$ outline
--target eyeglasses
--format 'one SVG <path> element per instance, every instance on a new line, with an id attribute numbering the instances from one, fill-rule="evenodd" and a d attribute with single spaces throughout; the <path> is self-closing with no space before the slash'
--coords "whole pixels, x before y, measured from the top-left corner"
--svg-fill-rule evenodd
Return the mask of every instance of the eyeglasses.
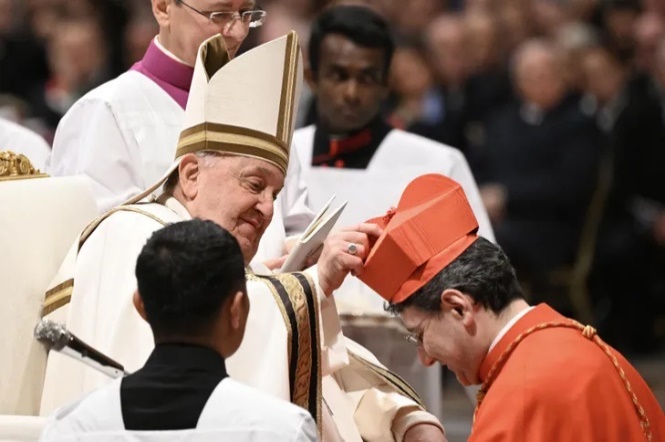
<path id="1" fill-rule="evenodd" d="M 423 319 L 421 323 L 422 327 L 420 332 L 409 333 L 406 335 L 404 337 L 406 341 L 414 345 L 419 347 L 423 345 L 423 338 L 426 328 L 430 321 L 431 317 Z"/>
<path id="2" fill-rule="evenodd" d="M 240 21 L 246 30 L 259 27 L 264 23 L 267 14 L 266 11 L 260 10 L 250 10 L 239 12 L 204 12 L 180 0 L 179 3 L 199 14 L 209 19 L 210 22 L 215 25 L 223 28 L 226 33 L 233 25 L 236 21 Z"/>
<path id="3" fill-rule="evenodd" d="M 422 344 L 422 336 L 414 333 L 411 333 L 404 336 L 405 340 L 411 344 L 415 345 L 416 346 L 421 346 Z"/>

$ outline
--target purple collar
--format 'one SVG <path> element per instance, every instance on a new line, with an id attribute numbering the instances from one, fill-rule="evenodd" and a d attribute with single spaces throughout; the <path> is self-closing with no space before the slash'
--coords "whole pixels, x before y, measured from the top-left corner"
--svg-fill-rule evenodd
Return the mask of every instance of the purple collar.
<path id="1" fill-rule="evenodd" d="M 142 60 L 134 64 L 130 70 L 139 72 L 151 79 L 159 86 L 185 110 L 193 75 L 194 68 L 183 64 L 175 60 L 162 51 L 153 40 L 150 44 Z"/>

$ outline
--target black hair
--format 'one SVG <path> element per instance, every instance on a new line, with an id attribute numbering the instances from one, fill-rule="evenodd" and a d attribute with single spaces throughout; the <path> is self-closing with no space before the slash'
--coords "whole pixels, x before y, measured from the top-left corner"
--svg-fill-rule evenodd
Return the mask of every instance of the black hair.
<path id="1" fill-rule="evenodd" d="M 341 5 L 328 8 L 316 18 L 312 25 L 308 51 L 310 67 L 315 77 L 318 73 L 321 44 L 327 35 L 334 34 L 339 34 L 350 40 L 357 45 L 369 48 L 379 48 L 384 50 L 384 76 L 387 77 L 395 47 L 388 23 L 383 17 L 371 9 L 363 6 L 355 5 Z"/>
<path id="2" fill-rule="evenodd" d="M 515 271 L 502 249 L 497 245 L 480 237 L 450 264 L 442 270 L 425 285 L 401 303 L 388 305 L 388 310 L 394 313 L 398 313 L 411 306 L 430 313 L 439 313 L 441 309 L 441 294 L 447 289 L 455 289 L 472 297 L 474 301 L 497 314 L 501 313 L 511 302 L 517 299 L 524 299 L 524 294 L 518 282 Z"/>
<path id="3" fill-rule="evenodd" d="M 136 264 L 136 274 L 139 293 L 144 305 L 146 316 L 156 338 L 201 336 L 213 326 L 223 305 L 231 296 L 239 291 L 246 292 L 244 261 L 238 242 L 232 235 L 214 222 L 195 219 L 169 225 L 153 234 L 142 249 Z"/>

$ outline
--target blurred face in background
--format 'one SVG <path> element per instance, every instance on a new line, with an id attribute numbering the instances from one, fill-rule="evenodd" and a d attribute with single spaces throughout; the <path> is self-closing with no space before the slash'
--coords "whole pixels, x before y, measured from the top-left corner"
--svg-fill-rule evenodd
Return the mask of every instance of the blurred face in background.
<path id="1" fill-rule="evenodd" d="M 563 57 L 564 65 L 563 70 L 570 87 L 579 90 L 585 89 L 581 63 L 586 51 L 596 46 L 598 39 L 595 29 L 589 25 L 579 22 L 571 22 L 561 27 L 557 32 L 555 38 L 555 43 L 560 50 Z"/>
<path id="2" fill-rule="evenodd" d="M 175 55 L 189 65 L 194 65 L 199 47 L 204 40 L 221 33 L 226 44 L 229 55 L 233 57 L 248 34 L 250 28 L 245 25 L 238 19 L 229 27 L 210 21 L 207 16 L 212 12 L 241 12 L 256 9 L 256 2 L 252 0 L 185 0 L 186 5 L 176 0 L 152 0 L 153 12 L 160 26 L 159 42 Z M 191 8 L 194 8 L 204 13 L 203 15 Z"/>
<path id="3" fill-rule="evenodd" d="M 402 33 L 406 35 L 420 35 L 423 29 L 430 23 L 431 19 L 441 11 L 443 5 L 441 0 L 409 0 L 397 2 L 393 20 L 396 28 Z"/>
<path id="4" fill-rule="evenodd" d="M 519 47 L 515 55 L 513 70 L 513 78 L 516 89 L 524 101 L 537 106 L 543 110 L 548 110 L 558 105 L 567 93 L 567 85 L 563 73 L 561 56 L 551 44 L 535 41 L 530 41 Z"/>
<path id="5" fill-rule="evenodd" d="M 54 32 L 59 19 L 59 15 L 57 9 L 54 7 L 45 7 L 43 8 L 36 9 L 29 14 L 29 22 L 32 33 L 39 39 L 44 41 L 48 41 Z"/>
<path id="6" fill-rule="evenodd" d="M 498 13 L 498 19 L 500 23 L 501 44 L 504 51 L 511 51 L 524 41 L 528 39 L 532 33 L 532 25 L 531 18 L 526 8 L 511 5 L 502 7 Z"/>
<path id="7" fill-rule="evenodd" d="M 285 7 L 290 10 L 292 14 L 298 17 L 306 17 L 312 14 L 315 6 L 315 0 L 280 0 L 280 3 Z"/>
<path id="8" fill-rule="evenodd" d="M 541 34 L 551 36 L 567 21 L 567 12 L 561 4 L 553 0 L 535 0 L 532 4 L 532 17 L 536 27 Z"/>
<path id="9" fill-rule="evenodd" d="M 104 65 L 105 57 L 104 46 L 95 21 L 91 19 L 59 22 L 49 43 L 48 52 L 49 60 L 54 76 L 65 89 L 74 90 L 86 85 Z"/>
<path id="10" fill-rule="evenodd" d="M 665 17 L 665 3 L 661 0 L 644 0 L 643 5 L 645 10 L 658 14 L 663 17 Z"/>
<path id="11" fill-rule="evenodd" d="M 646 73 L 654 73 L 654 60 L 656 51 L 659 41 L 665 37 L 665 21 L 655 14 L 644 14 L 636 21 L 634 33 L 636 48 L 636 67 Z"/>
<path id="12" fill-rule="evenodd" d="M 616 98 L 623 88 L 625 77 L 624 70 L 620 63 L 608 53 L 605 49 L 599 48 L 595 48 L 586 52 L 582 60 L 582 70 L 586 92 L 592 95 L 599 103 L 602 106 L 606 105 Z"/>
<path id="13" fill-rule="evenodd" d="M 452 15 L 443 15 L 432 22 L 427 30 L 427 45 L 430 56 L 430 60 L 438 78 L 444 85 L 451 86 L 460 86 L 465 80 L 468 74 L 467 51 L 467 44 L 464 23 L 461 17 Z"/>
<path id="14" fill-rule="evenodd" d="M 13 22 L 14 11 L 13 4 L 13 0 L 0 0 L 0 36 L 8 34 L 11 30 Z"/>
<path id="15" fill-rule="evenodd" d="M 390 83 L 394 92 L 403 98 L 421 98 L 432 87 L 433 81 L 431 71 L 426 59 L 419 51 L 414 48 L 407 47 L 397 48 L 393 58 L 390 75 Z"/>
<path id="16" fill-rule="evenodd" d="M 622 50 L 630 50 L 634 45 L 633 33 L 638 14 L 635 10 L 620 8 L 622 9 L 611 9 L 605 12 L 603 16 L 603 21 L 611 40 L 613 41 L 616 46 Z"/>
<path id="17" fill-rule="evenodd" d="M 491 68 L 499 62 L 501 58 L 501 52 L 498 48 L 498 43 L 499 39 L 497 26 L 493 16 L 486 12 L 475 12 L 466 16 L 465 23 L 468 45 L 468 55 L 472 69 L 477 72 Z"/>
<path id="18" fill-rule="evenodd" d="M 372 48 L 360 46 L 340 34 L 329 34 L 322 40 L 319 52 L 319 64 L 316 74 L 309 73 L 310 86 L 317 98 L 318 123 L 331 133 L 338 134 L 347 133 L 365 127 L 379 114 L 382 104 L 388 93 L 385 65 L 385 52 L 383 48 Z"/>

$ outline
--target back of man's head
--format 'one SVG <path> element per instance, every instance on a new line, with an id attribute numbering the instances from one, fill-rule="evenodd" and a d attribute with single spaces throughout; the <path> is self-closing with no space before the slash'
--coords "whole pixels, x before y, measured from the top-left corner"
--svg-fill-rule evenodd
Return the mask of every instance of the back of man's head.
<path id="1" fill-rule="evenodd" d="M 501 313 L 512 301 L 525 298 L 523 292 L 519 285 L 515 271 L 508 258 L 499 246 L 484 238 L 480 237 L 450 264 L 443 269 L 425 285 L 400 304 L 390 306 L 391 311 L 400 312 L 409 307 L 414 307 L 429 313 L 438 313 L 441 309 L 441 294 L 448 289 L 455 289 L 469 296 L 478 304 L 497 315 Z"/>
<path id="2" fill-rule="evenodd" d="M 394 50 L 394 45 L 389 26 L 385 19 L 375 11 L 367 7 L 359 5 L 339 5 L 328 9 L 318 16 L 312 25 L 308 51 L 310 68 L 315 77 L 318 73 L 320 48 L 325 37 L 331 34 L 338 34 L 350 40 L 358 46 L 369 48 L 380 48 L 384 50 L 384 73 L 388 73 Z"/>
<path id="3" fill-rule="evenodd" d="M 240 247 L 232 235 L 214 222 L 195 219 L 169 225 L 153 234 L 147 242 L 137 260 L 136 273 L 143 314 L 151 327 L 156 341 L 172 340 L 204 337 L 214 329 L 226 302 L 239 293 L 246 294 L 244 262 Z"/>

